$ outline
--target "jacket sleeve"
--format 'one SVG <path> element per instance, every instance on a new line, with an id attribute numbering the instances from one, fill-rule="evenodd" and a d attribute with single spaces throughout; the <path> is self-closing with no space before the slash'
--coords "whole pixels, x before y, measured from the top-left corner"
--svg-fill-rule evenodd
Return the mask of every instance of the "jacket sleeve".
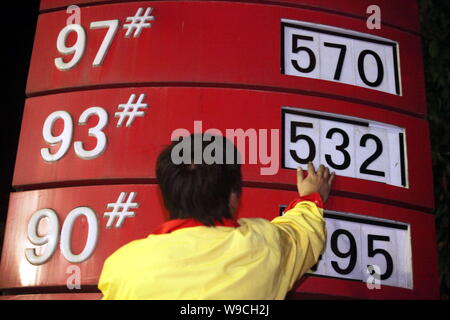
<path id="1" fill-rule="evenodd" d="M 277 227 L 280 239 L 281 255 L 280 272 L 282 272 L 282 286 L 287 291 L 291 290 L 296 281 L 313 266 L 316 264 L 325 246 L 326 237 L 325 222 L 323 216 L 323 204 L 319 193 L 315 193 L 310 195 L 296 200 L 292 202 L 283 215 L 272 220 L 272 224 Z"/>
<path id="2" fill-rule="evenodd" d="M 110 291 L 113 291 L 111 287 L 110 271 L 107 262 L 109 261 L 107 260 L 106 260 L 103 267 L 99 280 L 98 284 L 98 288 L 102 293 L 103 295 L 102 300 L 108 300 L 112 298 L 112 292 Z"/>

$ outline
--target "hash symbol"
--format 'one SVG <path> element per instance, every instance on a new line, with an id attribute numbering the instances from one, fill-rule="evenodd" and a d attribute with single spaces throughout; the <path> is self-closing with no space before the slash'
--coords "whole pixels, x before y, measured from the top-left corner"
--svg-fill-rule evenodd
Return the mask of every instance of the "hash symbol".
<path id="1" fill-rule="evenodd" d="M 124 201 L 127 195 L 127 192 L 121 192 L 116 203 L 108 203 L 107 208 L 110 208 L 114 209 L 110 212 L 104 212 L 103 218 L 108 217 L 106 228 L 110 228 L 114 222 L 118 217 L 118 219 L 115 225 L 115 228 L 120 228 L 127 217 L 135 217 L 135 212 L 127 210 L 140 207 L 137 202 L 132 202 L 136 196 L 137 192 L 131 192 L 124 204 Z"/>
<path id="2" fill-rule="evenodd" d="M 136 13 L 135 16 L 128 17 L 126 18 L 126 22 L 131 22 L 123 25 L 123 28 L 128 30 L 127 31 L 125 35 L 126 38 L 130 37 L 134 29 L 134 33 L 133 37 L 136 38 L 141 34 L 143 28 L 150 28 L 152 24 L 147 22 L 149 21 L 153 21 L 155 20 L 154 16 L 150 16 L 150 12 L 151 13 L 153 9 L 151 7 L 147 7 L 147 8 L 145 12 L 142 16 L 143 8 L 139 8 Z"/>
<path id="3" fill-rule="evenodd" d="M 117 109 L 123 109 L 123 111 L 117 112 L 115 113 L 115 117 L 120 117 L 117 123 L 117 127 L 121 127 L 124 120 L 128 117 L 128 119 L 126 123 L 126 127 L 129 127 L 134 121 L 135 117 L 143 117 L 145 114 L 145 112 L 138 109 L 143 108 L 147 108 L 149 104 L 143 103 L 143 99 L 145 98 L 146 94 L 140 94 L 137 102 L 135 104 L 134 102 L 136 98 L 136 94 L 131 94 L 130 98 L 126 104 L 119 104 Z"/>

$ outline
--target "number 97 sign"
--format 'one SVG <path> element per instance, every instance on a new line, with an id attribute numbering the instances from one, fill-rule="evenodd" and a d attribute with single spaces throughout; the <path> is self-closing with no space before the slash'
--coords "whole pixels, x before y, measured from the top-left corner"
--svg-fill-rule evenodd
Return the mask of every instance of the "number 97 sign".
<path id="1" fill-rule="evenodd" d="M 407 176 L 407 160 L 405 156 L 405 129 L 394 126 L 358 118 L 300 109 L 282 108 L 283 139 L 282 164 L 284 168 L 290 168 L 294 169 L 300 166 L 304 167 L 308 162 L 312 162 L 317 167 L 320 163 L 328 166 L 339 175 L 380 182 L 396 186 L 408 187 Z"/>

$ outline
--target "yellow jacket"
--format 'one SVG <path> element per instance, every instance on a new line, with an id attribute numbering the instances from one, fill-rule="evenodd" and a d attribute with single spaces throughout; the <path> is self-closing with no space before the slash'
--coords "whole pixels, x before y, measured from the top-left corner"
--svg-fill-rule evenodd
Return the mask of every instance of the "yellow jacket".
<path id="1" fill-rule="evenodd" d="M 159 234 L 150 234 L 147 238 L 133 241 L 120 248 L 105 261 L 98 285 L 103 294 L 103 299 L 270 299 L 284 299 L 286 294 L 293 286 L 296 281 L 316 263 L 324 247 L 325 241 L 325 226 L 320 196 L 314 194 L 306 198 L 311 201 L 297 200 L 283 215 L 270 221 L 258 218 L 244 218 L 237 220 L 239 227 L 223 226 L 208 227 L 204 226 L 182 227 L 169 233 Z"/>

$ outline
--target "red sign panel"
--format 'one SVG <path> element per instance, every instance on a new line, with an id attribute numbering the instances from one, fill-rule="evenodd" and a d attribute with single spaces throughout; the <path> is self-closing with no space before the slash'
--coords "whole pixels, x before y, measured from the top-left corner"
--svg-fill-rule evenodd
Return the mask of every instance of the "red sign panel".
<path id="1" fill-rule="evenodd" d="M 26 92 L 31 95 L 64 90 L 103 86 L 162 85 L 198 85 L 203 86 L 253 88 L 264 90 L 304 93 L 360 102 L 379 107 L 404 111 L 408 113 L 421 114 L 426 113 L 420 37 L 386 26 L 376 32 L 367 28 L 365 21 L 329 13 L 279 6 L 218 2 L 139 2 L 81 8 L 81 25 L 65 25 L 68 16 L 65 10 L 42 14 L 39 19 Z M 133 23 L 132 17 L 143 23 Z"/>
<path id="2" fill-rule="evenodd" d="M 391 1 L 387 0 L 378 0 L 376 3 L 382 11 L 382 23 L 395 26 L 417 32 L 419 31 L 418 4 L 416 1 L 404 0 Z M 296 6 L 316 10 L 335 11 L 344 15 L 351 15 L 365 19 L 371 15 L 372 11 L 367 12 L 369 7 L 373 5 L 373 1 L 367 0 L 353 0 L 339 1 L 317 0 L 280 0 L 276 2 L 288 6 Z M 46 10 L 58 8 L 62 9 L 71 5 L 89 5 L 93 3 L 98 4 L 104 2 L 110 2 L 110 0 L 41 0 L 40 10 Z M 261 0 L 262 5 L 266 2 L 271 5 L 271 1 Z"/>
<path id="3" fill-rule="evenodd" d="M 155 162 L 159 153 L 182 128 L 181 134 L 217 129 L 219 134 L 230 137 L 241 151 L 243 158 L 243 177 L 247 183 L 262 183 L 267 187 L 295 189 L 295 181 L 292 177 L 293 169 L 309 160 L 329 165 L 337 174 L 335 190 L 363 198 L 368 196 L 428 208 L 434 207 L 432 200 L 430 150 L 427 121 L 393 112 L 379 110 L 362 105 L 336 100 L 291 94 L 244 90 L 203 88 L 137 88 L 111 89 L 50 95 L 27 99 L 19 145 L 13 183 L 17 188 L 95 183 L 112 180 L 155 179 Z M 310 123 L 311 129 L 300 127 L 297 123 Z M 301 135 L 310 137 L 309 143 Z"/>
<path id="4" fill-rule="evenodd" d="M 0 276 L 0 288 L 67 286 L 71 283 L 71 276 L 76 269 L 82 287 L 96 285 L 104 260 L 119 247 L 135 239 L 144 238 L 164 220 L 165 213 L 156 185 L 111 185 L 40 190 L 16 193 L 11 196 Z M 374 299 L 407 298 L 432 298 L 437 296 L 436 287 L 429 284 L 437 282 L 437 269 L 423 267 L 423 261 L 436 261 L 436 252 L 433 237 L 429 234 L 434 222 L 433 216 L 410 210 L 346 198 L 332 197 L 327 204 L 325 216 L 328 236 L 327 246 L 317 267 L 294 290 L 298 293 L 310 293 Z M 282 207 L 296 197 L 297 192 L 244 188 L 242 202 L 237 217 L 258 217 L 272 219 L 281 213 Z M 377 288 L 365 271 L 366 265 L 379 265 L 381 278 Z"/>
<path id="5" fill-rule="evenodd" d="M 14 295 L 0 296 L 0 300 L 97 300 L 101 299 L 102 295 L 101 293 L 60 293 L 58 294 L 34 294 Z"/>

